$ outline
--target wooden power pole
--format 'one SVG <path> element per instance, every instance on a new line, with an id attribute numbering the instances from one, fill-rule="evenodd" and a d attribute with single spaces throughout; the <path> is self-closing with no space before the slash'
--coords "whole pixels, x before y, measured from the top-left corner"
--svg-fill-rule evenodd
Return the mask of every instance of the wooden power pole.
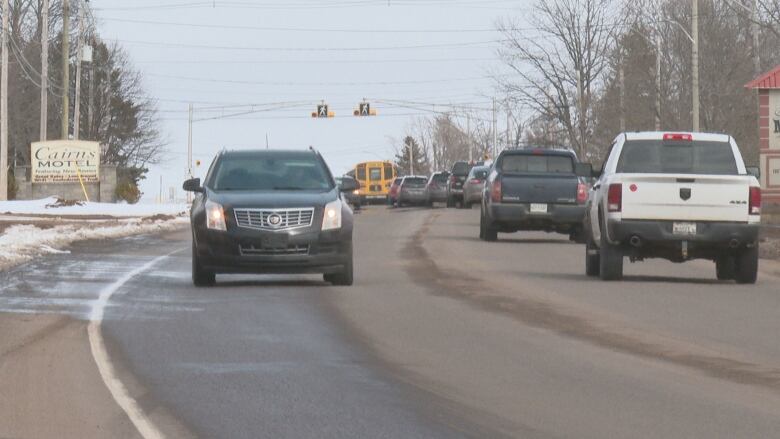
<path id="1" fill-rule="evenodd" d="M 2 56 L 1 60 L 2 64 L 0 75 L 0 178 L 0 200 L 7 200 L 8 194 L 8 39 L 9 7 L 9 0 L 3 0 L 2 7 Z"/>
<path id="2" fill-rule="evenodd" d="M 40 116 L 39 141 L 47 141 L 48 103 L 48 46 L 49 6 L 49 0 L 43 0 L 42 9 L 41 38 L 41 81 L 40 104 Z"/>
<path id="3" fill-rule="evenodd" d="M 69 0 L 62 0 L 63 6 L 63 20 L 62 43 L 62 105 L 61 138 L 66 141 L 69 137 L 69 51 L 70 13 Z"/>

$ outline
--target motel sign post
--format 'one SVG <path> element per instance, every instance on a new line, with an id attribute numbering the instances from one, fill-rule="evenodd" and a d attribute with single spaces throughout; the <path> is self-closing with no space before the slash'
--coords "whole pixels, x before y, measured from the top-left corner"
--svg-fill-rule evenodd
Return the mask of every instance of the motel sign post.
<path id="1" fill-rule="evenodd" d="M 765 202 L 774 203 L 780 203 L 780 65 L 760 76 L 749 83 L 744 87 L 758 90 L 759 118 L 759 143 L 762 195 Z"/>

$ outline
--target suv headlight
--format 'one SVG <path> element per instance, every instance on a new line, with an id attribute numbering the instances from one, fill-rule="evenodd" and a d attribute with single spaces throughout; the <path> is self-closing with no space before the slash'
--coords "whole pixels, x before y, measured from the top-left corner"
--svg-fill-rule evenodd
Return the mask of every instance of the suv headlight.
<path id="1" fill-rule="evenodd" d="M 337 199 L 326 204 L 324 210 L 322 226 L 322 231 L 342 228 L 341 227 L 342 223 L 342 203 L 340 199 Z"/>
<path id="2" fill-rule="evenodd" d="M 224 212 L 222 205 L 208 200 L 205 204 L 207 228 L 213 230 L 226 231 L 226 224 Z"/>

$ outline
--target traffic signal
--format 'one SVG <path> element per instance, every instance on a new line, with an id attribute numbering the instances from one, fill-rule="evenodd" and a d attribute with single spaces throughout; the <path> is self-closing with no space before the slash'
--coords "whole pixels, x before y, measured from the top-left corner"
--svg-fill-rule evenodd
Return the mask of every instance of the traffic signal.
<path id="1" fill-rule="evenodd" d="M 335 116 L 335 113 L 329 111 L 328 106 L 327 104 L 318 104 L 317 107 L 316 112 L 311 113 L 312 117 L 315 118 L 331 118 Z"/>
<path id="2" fill-rule="evenodd" d="M 376 115 L 376 111 L 371 109 L 370 107 L 370 103 L 366 102 L 361 102 L 359 105 L 358 109 L 355 110 L 353 114 L 356 116 L 374 116 Z"/>

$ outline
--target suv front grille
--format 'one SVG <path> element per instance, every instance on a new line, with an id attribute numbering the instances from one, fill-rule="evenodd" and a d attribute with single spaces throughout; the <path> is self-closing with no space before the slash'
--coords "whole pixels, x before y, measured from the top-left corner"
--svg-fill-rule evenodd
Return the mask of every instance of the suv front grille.
<path id="1" fill-rule="evenodd" d="M 313 220 L 314 208 L 269 209 L 259 209 L 247 208 L 243 209 L 234 209 L 234 213 L 238 227 L 254 229 L 277 231 L 308 227 L 312 225 Z"/>
<path id="2" fill-rule="evenodd" d="M 239 247 L 241 255 L 258 256 L 281 255 L 307 255 L 309 252 L 309 245 L 288 245 L 284 247 L 260 248 L 250 245 L 240 245 Z"/>

